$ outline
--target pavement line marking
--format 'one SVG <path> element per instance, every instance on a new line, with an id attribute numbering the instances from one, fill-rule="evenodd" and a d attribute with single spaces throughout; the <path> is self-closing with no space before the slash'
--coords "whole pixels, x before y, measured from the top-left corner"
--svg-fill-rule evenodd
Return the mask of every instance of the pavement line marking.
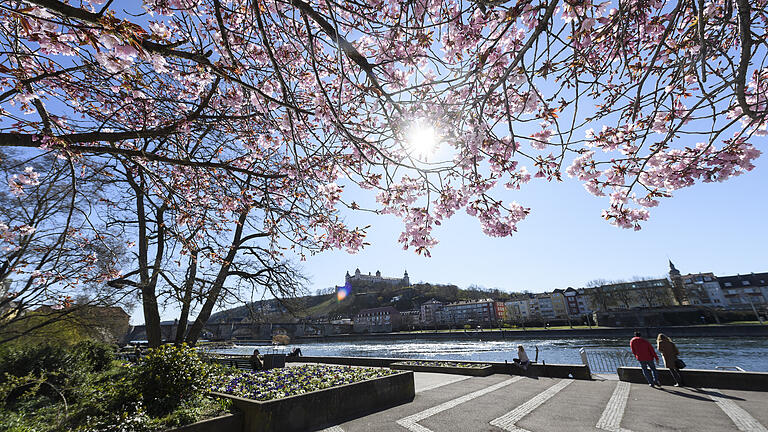
<path id="1" fill-rule="evenodd" d="M 338 426 L 333 426 L 322 430 L 321 432 L 344 432 L 342 428 L 341 427 L 337 425 Z"/>
<path id="2" fill-rule="evenodd" d="M 500 417 L 490 421 L 490 425 L 495 426 L 509 432 L 528 432 L 514 424 L 543 404 L 555 395 L 574 381 L 573 379 L 565 379 L 550 387 L 508 413 Z"/>
<path id="3" fill-rule="evenodd" d="M 627 429 L 623 429 L 620 425 L 623 418 L 629 396 L 630 388 L 630 383 L 622 381 L 618 381 L 616 387 L 601 416 L 596 426 L 599 429 L 611 432 L 632 432 Z"/>
<path id="4" fill-rule="evenodd" d="M 517 376 L 496 384 L 454 399 L 401 419 L 396 423 L 413 432 L 432 432 L 431 430 L 416 423 L 429 417 L 452 408 L 458 405 L 507 386 L 524 378 L 523 376 Z"/>
<path id="5" fill-rule="evenodd" d="M 420 393 L 426 391 L 432 390 L 436 388 L 462 381 L 471 378 L 471 376 L 458 376 L 447 381 L 435 384 L 428 386 L 416 391 L 416 393 Z"/>
<path id="6" fill-rule="evenodd" d="M 739 430 L 743 432 L 768 432 L 768 430 L 745 410 L 737 405 L 734 401 L 717 395 L 722 395 L 716 389 L 702 389 L 709 393 L 709 397 L 718 405 L 721 410 L 727 414 Z"/>

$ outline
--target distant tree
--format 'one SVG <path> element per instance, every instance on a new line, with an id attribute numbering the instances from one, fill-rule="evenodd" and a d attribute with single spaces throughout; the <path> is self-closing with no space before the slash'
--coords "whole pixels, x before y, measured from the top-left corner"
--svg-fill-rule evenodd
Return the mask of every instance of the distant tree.
<path id="1" fill-rule="evenodd" d="M 634 289 L 632 288 L 632 284 L 622 280 L 616 280 L 609 283 L 611 291 L 611 296 L 618 304 L 618 305 L 624 309 L 629 309 L 634 302 L 636 294 Z"/>
<path id="2" fill-rule="evenodd" d="M 659 280 L 658 278 L 636 276 L 632 278 L 632 282 L 645 282 L 647 283 L 637 283 L 638 286 L 635 290 L 639 299 L 648 307 L 662 306 L 666 306 L 671 304 L 669 285 L 665 283 L 661 286 L 658 286 L 654 283 L 648 283 L 646 281 Z M 666 277 L 660 280 L 666 281 Z"/>
<path id="3" fill-rule="evenodd" d="M 0 155 L 0 177 L 9 188 L 0 191 L 0 284 L 3 288 L 0 294 L 0 344 L 66 318 L 68 314 L 88 305 L 110 306 L 127 303 L 127 299 L 119 293 L 103 284 L 120 272 L 126 250 L 114 231 L 108 228 L 101 216 L 105 210 L 102 199 L 110 179 L 103 177 L 100 165 L 84 166 L 77 171 L 72 163 L 49 154 L 30 160 L 27 155 L 4 151 Z M 75 297 L 81 301 L 75 308 Z"/>
<path id="4" fill-rule="evenodd" d="M 607 288 L 606 290 L 607 281 L 603 279 L 590 280 L 586 285 L 587 287 L 586 292 L 593 309 L 597 311 L 608 311 L 610 306 L 615 303 L 612 293 Z"/>

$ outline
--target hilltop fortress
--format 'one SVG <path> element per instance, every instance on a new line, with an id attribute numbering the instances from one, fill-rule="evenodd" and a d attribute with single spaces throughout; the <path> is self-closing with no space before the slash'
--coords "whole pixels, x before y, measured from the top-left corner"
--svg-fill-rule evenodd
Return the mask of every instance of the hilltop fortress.
<path id="1" fill-rule="evenodd" d="M 374 276 L 369 273 L 366 275 L 360 272 L 359 268 L 357 268 L 354 275 L 350 275 L 348 271 L 345 276 L 345 285 L 353 286 L 358 285 L 372 285 L 378 283 L 388 284 L 394 286 L 409 286 L 410 284 L 409 276 L 406 269 L 402 278 L 386 277 L 381 277 L 381 272 L 377 270 Z"/>

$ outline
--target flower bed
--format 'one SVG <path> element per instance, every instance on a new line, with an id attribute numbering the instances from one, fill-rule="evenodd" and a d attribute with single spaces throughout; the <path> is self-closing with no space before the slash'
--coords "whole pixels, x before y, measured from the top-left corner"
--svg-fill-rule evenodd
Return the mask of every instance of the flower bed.
<path id="1" fill-rule="evenodd" d="M 435 361 L 413 360 L 397 362 L 400 365 L 423 366 L 441 367 L 462 368 L 481 368 L 490 367 L 490 364 L 478 363 L 457 362 L 451 361 Z"/>
<path id="2" fill-rule="evenodd" d="M 489 376 L 492 372 L 492 367 L 490 364 L 462 362 L 444 361 L 407 360 L 390 364 L 390 369 L 401 370 L 410 370 L 416 372 L 431 372 L 453 374 L 477 376 Z"/>
<path id="3" fill-rule="evenodd" d="M 396 373 L 394 370 L 379 368 L 364 368 L 344 366 L 316 365 L 305 365 L 255 372 L 247 371 L 239 372 L 226 376 L 220 381 L 212 386 L 211 390 L 253 400 L 264 401 L 283 398 L 324 389 L 382 377 Z"/>
<path id="4" fill-rule="evenodd" d="M 398 372 L 387 369 L 381 369 L 320 365 L 304 365 L 259 372 L 240 372 L 228 375 L 215 384 L 210 394 L 231 400 L 233 404 L 243 415 L 243 430 L 251 432 L 260 431 L 279 431 L 284 432 L 309 430 L 334 425 L 355 417 L 411 401 L 415 394 L 412 372 Z"/>

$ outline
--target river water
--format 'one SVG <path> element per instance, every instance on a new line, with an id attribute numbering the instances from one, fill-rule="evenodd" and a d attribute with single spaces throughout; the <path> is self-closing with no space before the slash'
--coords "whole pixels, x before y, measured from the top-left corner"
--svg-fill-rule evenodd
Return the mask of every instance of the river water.
<path id="1" fill-rule="evenodd" d="M 288 346 L 289 351 L 295 346 L 300 347 L 303 355 L 310 356 L 356 356 L 454 360 L 489 361 L 511 361 L 516 355 L 518 345 L 523 345 L 532 361 L 535 355 L 535 347 L 539 348 L 539 362 L 543 361 L 552 364 L 582 364 L 578 349 L 583 347 L 589 350 L 600 350 L 608 348 L 628 350 L 628 339 L 604 338 L 602 339 L 554 339 L 550 340 L 530 339 L 491 341 L 458 339 L 434 341 L 424 340 L 374 341 L 340 341 L 317 343 L 304 343 Z M 748 371 L 757 371 L 768 372 L 768 338 L 750 338 L 740 337 L 718 338 L 681 338 L 674 339 L 680 352 L 680 357 L 685 360 L 689 368 L 702 369 L 713 369 L 717 366 L 738 366 Z M 215 350 L 216 352 L 234 354 L 251 354 L 255 346 L 237 345 L 231 348 Z M 263 347 L 258 347 L 264 354 L 271 349 Z"/>

